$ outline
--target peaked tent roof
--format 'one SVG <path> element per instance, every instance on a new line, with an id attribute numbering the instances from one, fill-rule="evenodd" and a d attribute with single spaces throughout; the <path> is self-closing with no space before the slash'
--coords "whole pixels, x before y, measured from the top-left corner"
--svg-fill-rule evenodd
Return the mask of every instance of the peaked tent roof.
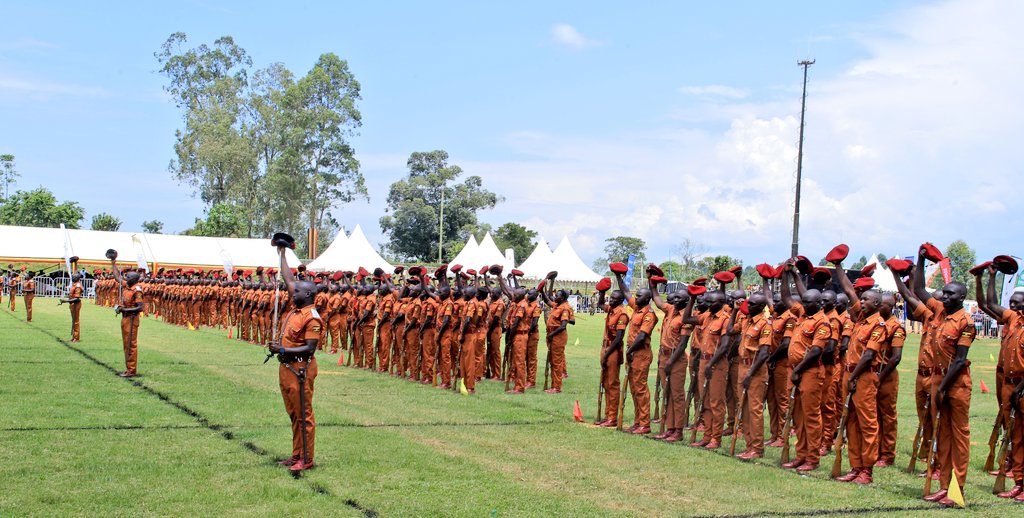
<path id="1" fill-rule="evenodd" d="M 499 250 L 490 233 L 487 232 L 479 245 L 478 250 L 477 263 L 489 265 L 500 264 L 507 270 L 514 268 L 514 260 L 510 262 L 503 253 Z"/>
<path id="2" fill-rule="evenodd" d="M 327 251 L 322 255 L 307 265 L 308 269 L 314 271 L 332 271 L 357 270 L 360 266 L 372 271 L 378 267 L 389 271 L 393 268 L 370 244 L 358 223 L 355 228 L 344 243 L 340 244 L 339 253 L 332 253 L 328 258 Z M 335 243 L 343 236 L 344 232 L 339 232 L 339 237 L 335 239 Z M 327 249 L 334 248 L 334 242 Z"/>
<path id="3" fill-rule="evenodd" d="M 333 264 L 344 259 L 348 246 L 349 239 L 343 227 L 338 233 L 330 245 L 314 260 L 310 262 L 306 267 L 317 272 L 317 266 L 323 264 Z"/>
<path id="4" fill-rule="evenodd" d="M 533 278 L 541 278 L 553 269 L 550 267 L 551 259 L 553 254 L 547 242 L 543 237 L 539 237 L 536 245 L 533 251 L 530 255 L 519 267 L 526 277 Z"/>
<path id="5" fill-rule="evenodd" d="M 475 258 L 478 252 L 479 246 L 474 236 L 471 234 L 465 245 L 456 256 L 449 261 L 449 264 L 460 264 L 469 268 L 477 268 L 477 262 Z"/>
<path id="6" fill-rule="evenodd" d="M 582 260 L 578 255 L 569 241 L 567 236 L 563 236 L 561 241 L 553 253 L 551 259 L 551 265 L 553 269 L 558 271 L 558 279 L 569 281 L 596 282 L 600 280 L 602 276 L 592 271 Z"/>

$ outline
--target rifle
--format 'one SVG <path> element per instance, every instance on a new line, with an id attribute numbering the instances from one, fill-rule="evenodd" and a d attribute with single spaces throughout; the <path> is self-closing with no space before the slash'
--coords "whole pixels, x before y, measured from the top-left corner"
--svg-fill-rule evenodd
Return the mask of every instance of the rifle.
<path id="1" fill-rule="evenodd" d="M 547 341 L 547 347 L 548 349 L 546 359 L 544 375 L 544 390 L 549 390 L 549 374 L 551 363 L 552 354 L 550 341 Z M 551 385 L 553 385 L 553 380 L 551 380 Z"/>
<path id="2" fill-rule="evenodd" d="M 1006 435 L 1002 436 L 1002 443 L 999 447 L 999 472 L 995 477 L 995 483 L 992 487 L 992 494 L 997 494 L 1003 491 L 1007 490 L 1007 466 L 1011 460 L 1007 458 L 1010 451 L 1010 444 L 1013 440 L 1014 430 L 1014 422 L 1017 417 L 1016 415 L 1017 409 L 1015 404 L 1010 404 L 1010 423 L 1007 427 L 1007 431 Z M 1019 445 L 1014 444 L 1015 448 Z"/>
<path id="3" fill-rule="evenodd" d="M 442 333 L 435 333 L 437 343 L 436 347 L 434 363 L 434 367 L 432 377 L 432 386 L 437 388 L 437 379 L 440 374 L 440 366 L 441 368 L 440 358 L 442 346 Z"/>
<path id="4" fill-rule="evenodd" d="M 697 389 L 698 378 L 696 374 L 696 369 L 691 367 L 690 369 L 690 383 L 687 392 L 687 396 L 685 405 L 683 409 L 682 421 L 685 428 L 689 426 L 689 412 L 691 404 L 693 404 Z M 690 362 L 695 364 L 698 362 Z M 699 421 L 699 414 L 697 418 Z M 694 425 L 696 428 L 696 421 Z"/>
<path id="5" fill-rule="evenodd" d="M 622 385 L 619 407 L 618 409 L 617 430 L 622 432 L 624 417 L 624 411 L 626 399 L 628 397 L 631 368 L 631 362 L 626 361 L 626 373 L 624 382 Z"/>
<path id="6" fill-rule="evenodd" d="M 664 434 L 665 432 L 667 417 L 670 401 L 671 385 L 670 380 L 670 376 L 665 376 L 665 385 L 663 406 L 664 410 L 664 414 L 660 420 L 659 433 Z"/>
<path id="7" fill-rule="evenodd" d="M 935 455 L 937 455 L 937 437 L 939 425 L 938 420 L 940 416 L 940 411 L 936 406 L 933 421 L 933 430 L 931 447 L 927 459 L 927 469 L 925 479 L 924 496 L 931 494 L 932 484 L 932 479 L 934 472 L 934 465 Z"/>
<path id="8" fill-rule="evenodd" d="M 707 376 L 701 390 L 700 397 L 697 402 L 695 410 L 695 417 L 690 442 L 692 443 L 696 442 L 696 438 L 698 431 L 698 424 L 702 416 L 705 402 L 709 389 L 711 378 L 711 376 Z M 710 425 L 706 422 L 706 426 Z"/>
<path id="9" fill-rule="evenodd" d="M 993 468 L 996 450 L 996 445 L 999 443 L 998 438 L 1004 422 L 1003 419 L 1005 415 L 1005 408 L 1001 407 L 993 426 L 988 443 L 989 447 L 989 452 L 983 469 L 986 472 L 990 472 Z"/>
<path id="10" fill-rule="evenodd" d="M 930 397 L 925 399 L 923 410 L 923 416 L 919 420 L 919 425 L 914 440 L 911 454 L 911 458 L 907 468 L 906 467 L 906 472 L 912 474 L 916 473 L 916 463 L 921 453 L 920 449 L 924 446 L 923 442 L 924 436 L 925 420 L 929 418 L 930 404 Z"/>
<path id="11" fill-rule="evenodd" d="M 662 377 L 663 375 L 661 366 L 660 355 L 659 353 L 659 360 L 657 363 L 657 370 L 655 391 L 654 398 L 654 402 L 655 404 L 653 414 L 653 420 L 657 422 L 661 421 L 660 409 L 661 405 L 661 396 L 660 398 L 662 383 Z"/>
<path id="12" fill-rule="evenodd" d="M 1006 491 L 1006 478 L 1008 455 L 1010 448 L 1015 421 L 1015 405 L 1011 405 L 1009 416 L 1010 421 L 1007 427 L 1007 431 L 1003 438 L 1000 448 L 999 457 L 999 470 L 993 488 L 993 494 L 997 494 Z M 1015 448 L 1019 445 L 1013 445 Z"/>
<path id="13" fill-rule="evenodd" d="M 846 445 L 847 439 L 847 433 L 846 426 L 852 403 L 852 398 L 853 392 L 850 392 L 847 396 L 842 416 L 837 431 L 834 447 L 836 454 L 831 474 L 832 479 L 838 478 L 841 475 L 842 465 L 843 450 Z"/>
<path id="14" fill-rule="evenodd" d="M 748 393 L 748 389 L 744 387 L 741 397 L 740 404 L 734 424 L 733 432 L 731 437 L 729 453 L 730 456 L 735 456 L 735 452 L 737 443 L 737 440 L 745 414 L 745 408 L 747 404 Z"/>
<path id="15" fill-rule="evenodd" d="M 795 404 L 795 397 L 798 387 L 795 383 L 791 389 L 788 401 L 788 405 L 781 437 L 784 443 L 780 456 L 780 465 L 787 464 L 790 460 L 790 441 L 789 437 L 793 423 L 793 411 Z"/>

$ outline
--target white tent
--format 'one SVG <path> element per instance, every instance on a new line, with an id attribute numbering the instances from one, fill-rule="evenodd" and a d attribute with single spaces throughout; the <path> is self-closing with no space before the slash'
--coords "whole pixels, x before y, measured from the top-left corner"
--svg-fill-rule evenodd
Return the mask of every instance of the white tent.
<path id="1" fill-rule="evenodd" d="M 473 235 L 470 235 L 465 245 L 455 257 L 449 261 L 449 264 L 460 264 L 465 266 L 468 268 L 476 268 L 477 264 L 476 259 L 479 247 L 478 243 Z"/>
<path id="2" fill-rule="evenodd" d="M 558 279 L 567 281 L 588 282 L 597 282 L 603 277 L 592 271 L 582 260 L 578 255 L 569 241 L 567 236 L 564 236 L 561 241 L 552 254 L 551 259 L 551 263 L 552 269 L 558 271 Z"/>
<path id="3" fill-rule="evenodd" d="M 233 267 L 254 268 L 258 266 L 275 267 L 279 265 L 278 255 L 267 239 L 242 239 L 125 232 L 114 232 L 68 229 L 68 255 L 80 257 L 80 264 L 97 265 L 110 263 L 105 256 L 106 249 L 118 250 L 118 263 L 127 264 L 145 263 L 150 270 L 162 267 L 223 267 L 227 260 Z M 65 234 L 61 229 L 8 226 L 0 226 L 0 262 L 23 262 L 56 263 L 64 260 Z M 289 266 L 295 267 L 302 263 L 289 249 L 285 255 Z"/>
<path id="4" fill-rule="evenodd" d="M 498 264 L 503 266 L 506 271 L 511 270 L 514 266 L 514 255 L 511 259 L 504 254 L 501 253 L 489 232 L 487 232 L 481 241 L 478 248 L 478 255 L 474 264 L 485 265 L 491 265 Z"/>
<path id="5" fill-rule="evenodd" d="M 361 266 L 371 271 L 378 267 L 390 272 L 392 267 L 370 244 L 362 230 L 358 224 L 349 236 L 345 239 L 344 232 L 340 232 L 335 240 L 321 256 L 307 265 L 308 269 L 312 271 L 355 271 Z M 344 241 L 338 243 L 339 239 Z"/>
<path id="6" fill-rule="evenodd" d="M 554 269 L 551 265 L 552 252 L 548 244 L 544 238 L 540 237 L 533 251 L 530 255 L 519 267 L 526 278 L 542 278 L 550 271 Z"/>

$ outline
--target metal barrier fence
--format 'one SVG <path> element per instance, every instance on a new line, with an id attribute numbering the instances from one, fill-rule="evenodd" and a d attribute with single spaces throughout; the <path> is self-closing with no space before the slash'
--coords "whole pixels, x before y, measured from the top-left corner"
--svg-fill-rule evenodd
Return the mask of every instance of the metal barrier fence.
<path id="1" fill-rule="evenodd" d="M 53 278 L 40 276 L 33 279 L 36 285 L 35 294 L 38 297 L 66 297 L 71 284 L 70 278 L 64 277 Z M 82 283 L 84 291 L 84 298 L 93 298 L 95 295 L 94 279 L 82 279 Z M 10 296 L 10 288 L 5 286 L 4 289 L 4 297 Z M 20 284 L 16 291 L 15 295 L 22 296 Z"/>

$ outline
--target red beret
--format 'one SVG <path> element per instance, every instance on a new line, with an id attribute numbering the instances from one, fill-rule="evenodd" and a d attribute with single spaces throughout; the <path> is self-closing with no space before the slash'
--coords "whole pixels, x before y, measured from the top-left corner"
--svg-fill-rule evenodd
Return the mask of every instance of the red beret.
<path id="1" fill-rule="evenodd" d="M 384 274 L 384 270 L 382 268 L 378 267 L 376 268 L 375 268 L 373 272 L 374 276 L 379 277 L 383 275 Z"/>
<path id="2" fill-rule="evenodd" d="M 981 273 L 994 263 L 991 261 L 987 261 L 982 263 L 975 266 L 969 270 L 969 273 L 973 275 L 977 275 Z"/>
<path id="3" fill-rule="evenodd" d="M 414 266 L 409 268 L 409 274 L 413 276 L 420 276 L 423 270 L 422 267 L 418 266 Z"/>
<path id="4" fill-rule="evenodd" d="M 265 269 L 261 266 L 259 266 L 256 268 L 256 272 L 258 273 L 263 271 Z"/>
<path id="5" fill-rule="evenodd" d="M 609 268 L 613 273 L 620 274 L 624 274 L 628 271 L 628 267 L 623 263 L 619 262 L 609 264 Z"/>
<path id="6" fill-rule="evenodd" d="M 689 295 L 694 296 L 698 296 L 703 294 L 707 292 L 707 287 L 700 285 L 692 284 L 687 287 L 687 291 Z"/>
<path id="7" fill-rule="evenodd" d="M 727 284 L 733 282 L 735 279 L 735 275 L 730 272 L 727 271 L 723 272 L 719 272 L 714 274 L 714 279 L 722 283 Z"/>
<path id="8" fill-rule="evenodd" d="M 437 272 L 447 272 L 448 268 L 448 264 L 446 263 L 441 265 L 435 270 L 435 274 Z"/>
<path id="9" fill-rule="evenodd" d="M 517 269 L 513 269 L 510 273 L 514 276 L 520 277 L 524 275 L 524 274 L 521 270 Z"/>
<path id="10" fill-rule="evenodd" d="M 605 291 L 611 288 L 611 281 L 608 277 L 604 277 L 597 283 L 596 288 L 597 291 Z"/>
<path id="11" fill-rule="evenodd" d="M 470 276 L 475 276 L 477 275 L 477 271 L 473 269 L 469 269 L 465 272 Z"/>
<path id="12" fill-rule="evenodd" d="M 861 270 L 861 276 L 866 277 L 871 276 L 877 267 L 877 263 L 873 263 L 866 266 Z"/>
<path id="13" fill-rule="evenodd" d="M 729 272 L 734 274 L 735 275 L 739 275 L 742 271 L 743 270 L 742 266 L 736 265 L 728 270 Z"/>
<path id="14" fill-rule="evenodd" d="M 804 256 L 797 256 L 796 258 L 795 265 L 798 271 L 803 274 L 807 275 L 812 273 L 814 267 L 812 262 Z"/>
<path id="15" fill-rule="evenodd" d="M 366 277 L 370 275 L 370 272 L 363 267 L 359 267 L 358 270 L 358 274 L 363 277 Z"/>
<path id="16" fill-rule="evenodd" d="M 298 270 L 295 268 L 290 268 L 290 272 L 294 275 L 298 273 Z"/>
<path id="17" fill-rule="evenodd" d="M 869 289 L 874 287 L 875 283 L 874 279 L 871 277 L 860 277 L 854 282 L 853 287 L 856 289 Z"/>
<path id="18" fill-rule="evenodd" d="M 456 265 L 452 265 L 448 268 L 454 273 L 456 273 L 460 272 L 463 267 L 461 264 L 454 264 Z"/>
<path id="19" fill-rule="evenodd" d="M 840 244 L 832 248 L 830 252 L 825 256 L 826 261 L 833 263 L 837 263 L 841 262 L 846 259 L 849 253 L 849 247 L 845 244 Z"/>
<path id="20" fill-rule="evenodd" d="M 705 276 L 700 278 L 696 279 L 690 284 L 697 286 L 705 286 L 708 280 Z"/>
<path id="21" fill-rule="evenodd" d="M 555 271 L 551 271 L 544 277 L 547 279 L 552 280 L 556 278 L 559 272 Z"/>
<path id="22" fill-rule="evenodd" d="M 933 244 L 926 242 L 921 245 L 919 250 L 923 253 L 924 257 L 933 262 L 937 262 L 941 261 L 944 257 L 942 253 Z"/>
<path id="23" fill-rule="evenodd" d="M 545 279 L 543 280 L 542 280 L 537 284 L 536 288 L 538 291 L 542 291 L 544 288 L 546 284 L 546 279 Z"/>
<path id="24" fill-rule="evenodd" d="M 1007 275 L 1012 275 L 1018 271 L 1018 263 L 1011 256 L 1005 255 L 999 255 L 994 258 L 992 262 L 999 271 Z"/>
<path id="25" fill-rule="evenodd" d="M 272 268 L 271 268 L 267 270 L 267 274 L 271 276 L 275 275 L 277 272 L 277 270 Z"/>
<path id="26" fill-rule="evenodd" d="M 322 283 L 322 279 L 318 277 L 314 279 L 314 283 L 316 284 L 320 284 Z"/>
<path id="27" fill-rule="evenodd" d="M 412 285 L 417 285 L 421 282 L 419 278 L 413 277 L 407 280 L 408 283 Z"/>
<path id="28" fill-rule="evenodd" d="M 766 279 L 770 279 L 775 277 L 775 268 L 767 263 L 764 263 L 756 265 L 755 269 L 761 277 Z"/>
<path id="29" fill-rule="evenodd" d="M 405 270 L 405 266 L 403 265 L 397 265 L 399 266 L 395 266 L 394 271 L 395 274 L 399 274 L 403 272 Z"/>
<path id="30" fill-rule="evenodd" d="M 749 315 L 749 305 L 747 300 L 745 300 L 740 304 L 739 309 L 739 310 L 742 314 L 746 315 Z"/>
<path id="31" fill-rule="evenodd" d="M 504 266 L 495 264 L 496 265 L 491 265 L 488 269 L 489 273 L 493 275 L 499 275 L 503 272 L 503 267 Z"/>
<path id="32" fill-rule="evenodd" d="M 667 283 L 667 279 L 662 276 L 654 275 L 650 277 L 650 282 L 656 285 L 658 284 Z"/>
<path id="33" fill-rule="evenodd" d="M 832 275 L 830 271 L 824 268 L 816 267 L 813 271 L 811 277 L 814 282 L 820 284 L 826 284 L 830 282 L 832 278 Z"/>
<path id="34" fill-rule="evenodd" d="M 889 269 L 895 272 L 900 275 L 904 275 L 912 268 L 913 264 L 911 261 L 897 258 L 893 258 L 886 261 L 886 264 Z"/>
<path id="35" fill-rule="evenodd" d="M 459 272 L 459 276 L 460 275 L 462 279 L 467 280 L 471 278 L 471 276 L 465 272 Z"/>
<path id="36" fill-rule="evenodd" d="M 306 271 L 306 265 L 302 264 L 301 263 L 298 267 L 298 271 L 302 272 Z"/>
<path id="37" fill-rule="evenodd" d="M 332 280 L 336 282 L 341 280 L 343 276 L 343 272 L 337 271 L 331 276 Z"/>
<path id="38" fill-rule="evenodd" d="M 658 266 L 652 263 L 646 267 L 647 273 L 653 276 L 664 276 L 663 270 Z"/>

